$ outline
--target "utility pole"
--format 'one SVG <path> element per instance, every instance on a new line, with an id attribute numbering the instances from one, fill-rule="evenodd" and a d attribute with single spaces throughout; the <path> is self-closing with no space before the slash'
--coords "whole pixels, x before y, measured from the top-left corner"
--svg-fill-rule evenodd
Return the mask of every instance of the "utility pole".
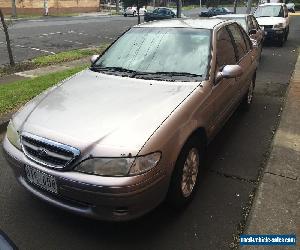
<path id="1" fill-rule="evenodd" d="M 248 0 L 247 5 L 247 9 L 246 13 L 249 14 L 250 14 L 251 10 L 252 2 L 252 0 Z"/>
<path id="2" fill-rule="evenodd" d="M 177 0 L 177 18 L 180 18 L 181 16 L 182 4 L 182 0 Z"/>
<path id="3" fill-rule="evenodd" d="M 12 2 L 12 17 L 17 17 L 16 2 L 16 0 L 11 0 Z"/>
<path id="4" fill-rule="evenodd" d="M 0 18 L 3 28 L 5 34 L 7 49 L 9 57 L 10 63 L 10 64 L 13 68 L 15 65 L 15 64 L 11 48 L 10 40 L 8 31 L 7 26 L 5 22 L 4 17 L 2 10 L 1 8 L 0 11 Z"/>

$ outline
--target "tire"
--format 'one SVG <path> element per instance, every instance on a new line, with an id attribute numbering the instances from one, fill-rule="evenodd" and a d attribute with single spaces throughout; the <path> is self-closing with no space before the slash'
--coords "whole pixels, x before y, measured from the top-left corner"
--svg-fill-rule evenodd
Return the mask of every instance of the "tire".
<path id="1" fill-rule="evenodd" d="M 261 43 L 260 48 L 259 61 L 260 62 L 261 62 L 262 52 L 263 47 Z"/>
<path id="2" fill-rule="evenodd" d="M 167 196 L 167 202 L 175 209 L 180 210 L 184 208 L 192 199 L 196 191 L 200 176 L 203 169 L 202 166 L 203 166 L 205 150 L 205 145 L 201 139 L 193 135 L 186 143 L 182 149 L 179 155 L 174 168 Z"/>
<path id="3" fill-rule="evenodd" d="M 127 14 L 125 12 L 124 17 L 127 17 Z"/>
<path id="4" fill-rule="evenodd" d="M 278 46 L 281 47 L 282 47 L 285 41 L 286 32 L 285 32 L 279 37 L 278 42 Z"/>
<path id="5" fill-rule="evenodd" d="M 253 100 L 253 97 L 255 85 L 256 73 L 252 79 L 247 92 L 242 101 L 241 106 L 244 111 L 249 111 Z"/>
<path id="6" fill-rule="evenodd" d="M 134 18 L 136 16 L 136 12 L 134 10 L 133 15 Z"/>
<path id="7" fill-rule="evenodd" d="M 289 33 L 289 29 L 288 27 L 285 33 L 285 43 L 287 41 Z"/>

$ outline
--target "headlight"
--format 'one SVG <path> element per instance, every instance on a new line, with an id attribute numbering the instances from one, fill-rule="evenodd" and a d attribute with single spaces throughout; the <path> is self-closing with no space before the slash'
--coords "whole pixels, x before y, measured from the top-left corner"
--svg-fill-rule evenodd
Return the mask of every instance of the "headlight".
<path id="1" fill-rule="evenodd" d="M 7 137 L 11 144 L 15 146 L 16 148 L 21 149 L 20 138 L 20 137 L 15 127 L 14 126 L 12 121 L 10 121 L 7 128 Z"/>
<path id="2" fill-rule="evenodd" d="M 76 171 L 103 176 L 120 176 L 135 175 L 140 174 L 149 170 L 157 165 L 161 157 L 161 153 L 158 152 L 143 156 L 128 158 L 95 158 L 89 159 L 79 164 L 75 169 Z"/>
<path id="3" fill-rule="evenodd" d="M 283 28 L 283 23 L 280 23 L 276 24 L 272 27 L 276 29 L 277 28 Z"/>

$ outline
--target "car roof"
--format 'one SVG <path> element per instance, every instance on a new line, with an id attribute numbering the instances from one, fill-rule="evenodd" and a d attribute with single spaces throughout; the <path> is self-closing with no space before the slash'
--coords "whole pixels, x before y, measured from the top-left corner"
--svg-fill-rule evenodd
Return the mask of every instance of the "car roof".
<path id="1" fill-rule="evenodd" d="M 282 6 L 286 4 L 284 3 L 265 3 L 258 6 L 271 6 L 274 5 L 272 6 L 277 5 L 279 6 L 282 5 Z"/>
<path id="2" fill-rule="evenodd" d="M 206 29 L 214 29 L 214 27 L 220 24 L 226 22 L 230 22 L 220 19 L 215 19 L 205 18 L 201 19 L 183 18 L 179 18 L 177 19 L 172 19 L 159 21 L 155 21 L 144 23 L 134 26 L 135 27 L 151 27 L 172 28 L 187 28 Z"/>

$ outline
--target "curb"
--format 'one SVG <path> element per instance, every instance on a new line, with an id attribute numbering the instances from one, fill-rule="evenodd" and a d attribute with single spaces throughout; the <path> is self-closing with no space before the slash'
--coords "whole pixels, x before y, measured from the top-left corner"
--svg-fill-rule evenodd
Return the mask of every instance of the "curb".
<path id="1" fill-rule="evenodd" d="M 249 216 L 244 234 L 253 234 L 257 235 L 264 234 L 295 234 L 299 236 L 299 224 L 297 228 L 297 218 L 299 218 L 299 208 L 300 202 L 299 198 L 300 182 L 300 125 L 300 112 L 299 108 L 300 102 L 300 54 L 299 54 L 291 80 L 286 95 L 280 122 L 272 143 L 270 155 L 260 181 Z M 256 249 L 254 245 L 252 246 L 239 246 L 239 249 L 245 250 Z M 260 249 L 267 250 L 269 246 L 260 246 Z"/>

